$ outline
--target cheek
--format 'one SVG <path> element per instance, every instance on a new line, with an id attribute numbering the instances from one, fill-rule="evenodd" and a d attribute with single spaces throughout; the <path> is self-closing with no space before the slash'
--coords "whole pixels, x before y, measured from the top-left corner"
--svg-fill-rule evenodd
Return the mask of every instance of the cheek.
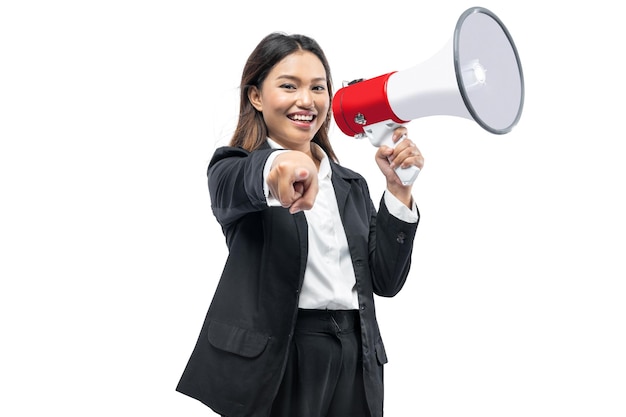
<path id="1" fill-rule="evenodd" d="M 317 103 L 318 109 L 318 113 L 326 115 L 329 112 L 330 108 L 330 101 L 329 97 L 324 97 L 326 98 L 320 99 Z"/>
<path id="2" fill-rule="evenodd" d="M 323 105 L 319 112 L 319 119 L 322 119 L 322 121 L 325 121 L 329 113 L 330 109 L 330 104 L 328 100 L 324 106 Z"/>
<path id="3" fill-rule="evenodd" d="M 278 110 L 282 110 L 290 108 L 293 104 L 293 100 L 289 95 L 281 94 L 275 94 L 277 95 L 273 95 L 270 99 L 271 107 L 274 109 Z"/>
<path id="4" fill-rule="evenodd" d="M 285 98 L 281 95 L 269 93 L 265 93 L 262 97 L 262 111 L 267 114 L 279 111 L 285 106 Z"/>

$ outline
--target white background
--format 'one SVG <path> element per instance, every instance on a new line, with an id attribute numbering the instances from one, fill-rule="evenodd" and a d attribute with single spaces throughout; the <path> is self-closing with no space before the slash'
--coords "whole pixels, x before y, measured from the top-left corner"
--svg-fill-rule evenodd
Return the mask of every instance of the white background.
<path id="1" fill-rule="evenodd" d="M 308 34 L 317 39 L 329 56 L 336 88 L 345 80 L 370 77 L 414 66 L 436 53 L 452 35 L 457 18 L 470 6 L 483 6 L 494 12 L 511 32 L 522 61 L 526 85 L 524 114 L 509 135 L 492 135 L 470 120 L 445 116 L 418 119 L 409 123 L 410 136 L 424 153 L 427 162 L 413 190 L 422 215 L 409 280 L 397 298 L 376 300 L 390 362 L 386 368 L 386 415 L 435 417 L 488 416 L 626 416 L 626 312 L 624 131 L 623 20 L 614 1 L 591 2 L 429 1 L 228 2 L 214 1 L 0 1 L 0 406 L 2 416 L 211 416 L 211 410 L 174 390 L 197 337 L 226 255 L 222 234 L 211 212 L 206 181 L 206 166 L 215 147 L 228 140 L 238 112 L 237 86 L 245 59 L 263 35 L 275 30 Z M 345 136 L 335 127 L 332 137 L 342 163 L 365 174 L 377 203 L 383 181 L 373 162 L 374 146 Z"/>

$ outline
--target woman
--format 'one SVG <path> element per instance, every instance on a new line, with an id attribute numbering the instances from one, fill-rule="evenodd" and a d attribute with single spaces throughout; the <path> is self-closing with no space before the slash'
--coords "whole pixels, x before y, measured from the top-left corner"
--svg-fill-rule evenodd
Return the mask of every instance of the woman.
<path id="1" fill-rule="evenodd" d="M 251 54 L 242 73 L 239 123 L 229 146 L 217 149 L 208 167 L 208 181 L 213 213 L 222 227 L 230 253 L 193 352 L 176 390 L 199 400 L 223 416 L 320 417 L 383 416 L 383 366 L 387 360 L 376 319 L 373 295 L 394 296 L 402 287 L 408 274 L 418 215 L 409 186 L 402 185 L 393 169 L 398 166 L 423 166 L 423 158 L 409 138 L 401 141 L 393 148 L 382 146 L 376 151 L 376 160 L 388 184 L 377 212 L 363 177 L 338 164 L 328 137 L 332 91 L 331 73 L 325 55 L 317 43 L 307 36 L 273 33 L 264 38 Z M 403 126 L 394 132 L 394 142 L 407 133 Z"/>

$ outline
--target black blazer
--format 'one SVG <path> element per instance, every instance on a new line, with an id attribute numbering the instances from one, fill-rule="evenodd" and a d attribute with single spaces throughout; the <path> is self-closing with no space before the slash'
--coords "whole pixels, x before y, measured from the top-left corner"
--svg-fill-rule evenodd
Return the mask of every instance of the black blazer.
<path id="1" fill-rule="evenodd" d="M 231 146 L 217 149 L 208 167 L 208 180 L 213 213 L 222 227 L 229 250 L 229 254 L 195 347 L 176 389 L 180 392 L 200 401 L 218 413 L 232 417 L 248 417 L 267 416 L 281 381 L 294 328 L 298 307 L 298 299 L 304 276 L 307 258 L 307 223 L 304 213 L 291 214 L 283 207 L 268 207 L 263 192 L 263 166 L 272 149 L 268 145 L 251 153 Z M 356 277 L 360 310 L 365 388 L 372 417 L 381 417 L 383 400 L 383 364 L 388 362 L 376 319 L 373 294 L 387 297 L 394 296 L 403 286 L 409 272 L 413 242 L 417 224 L 404 222 L 390 215 L 382 199 L 377 214 L 364 177 L 331 161 L 333 183 Z"/>

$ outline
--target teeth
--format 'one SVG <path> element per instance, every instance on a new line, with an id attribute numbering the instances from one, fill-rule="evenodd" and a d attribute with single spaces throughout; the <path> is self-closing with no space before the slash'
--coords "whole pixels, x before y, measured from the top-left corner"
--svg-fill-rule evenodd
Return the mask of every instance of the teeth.
<path id="1" fill-rule="evenodd" d="M 292 119 L 300 121 L 311 121 L 313 120 L 313 116 L 311 115 L 294 115 L 293 114 Z"/>

